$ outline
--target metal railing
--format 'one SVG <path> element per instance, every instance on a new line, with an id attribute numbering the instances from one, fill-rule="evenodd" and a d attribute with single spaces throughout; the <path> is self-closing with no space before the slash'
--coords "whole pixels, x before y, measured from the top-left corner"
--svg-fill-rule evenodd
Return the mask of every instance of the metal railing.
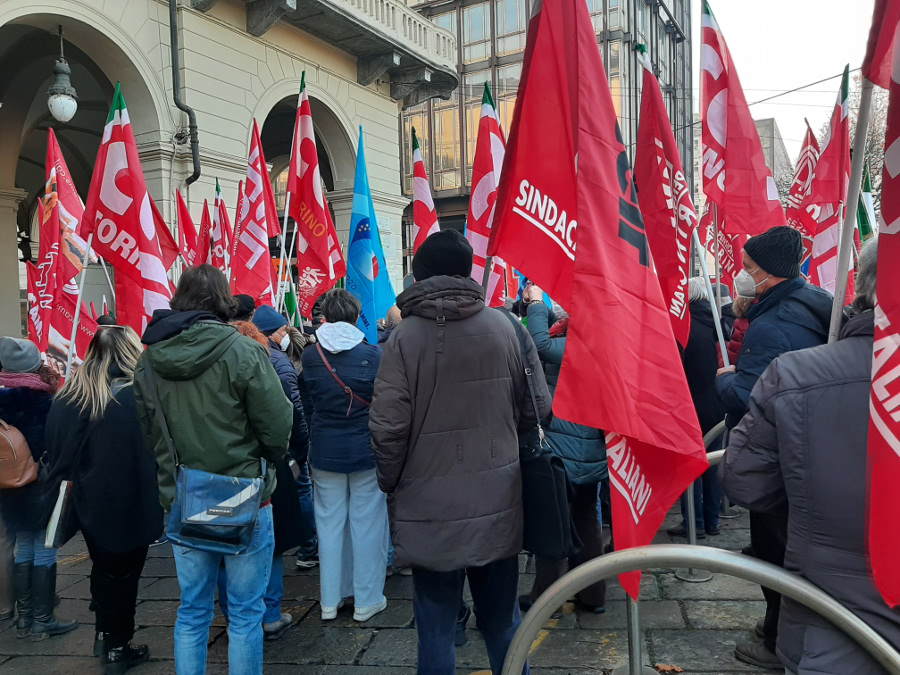
<path id="1" fill-rule="evenodd" d="M 571 571 L 558 580 L 537 599 L 526 614 L 510 646 L 502 673 L 506 675 L 520 675 L 533 644 L 545 623 L 561 605 L 578 592 L 597 582 L 628 572 L 677 566 L 694 567 L 730 575 L 774 590 L 816 612 L 852 638 L 890 673 L 900 674 L 900 654 L 868 625 L 826 593 L 808 581 L 781 568 L 737 553 L 706 547 L 667 544 L 646 546 L 608 554 L 588 562 Z M 629 652 L 641 649 L 640 632 L 636 616 L 629 626 Z M 640 665 L 640 659 L 631 658 L 631 663 Z M 636 675 L 642 671 L 632 668 L 629 672 Z M 631 613 L 637 614 L 637 604 Z"/>

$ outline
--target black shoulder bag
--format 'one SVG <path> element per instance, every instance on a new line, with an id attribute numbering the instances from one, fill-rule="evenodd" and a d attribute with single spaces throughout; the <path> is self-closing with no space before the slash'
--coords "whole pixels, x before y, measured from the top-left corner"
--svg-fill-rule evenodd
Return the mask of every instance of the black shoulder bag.
<path id="1" fill-rule="evenodd" d="M 560 560 L 575 554 L 580 547 L 572 526 L 570 506 L 570 488 L 562 459 L 554 453 L 544 433 L 537 404 L 532 370 L 528 365 L 524 329 L 509 312 L 501 310 L 513 324 L 519 343 L 527 384 L 537 423 L 536 427 L 527 432 L 519 434 L 519 453 L 522 479 L 524 522 L 523 548 L 533 554 L 553 560 Z"/>

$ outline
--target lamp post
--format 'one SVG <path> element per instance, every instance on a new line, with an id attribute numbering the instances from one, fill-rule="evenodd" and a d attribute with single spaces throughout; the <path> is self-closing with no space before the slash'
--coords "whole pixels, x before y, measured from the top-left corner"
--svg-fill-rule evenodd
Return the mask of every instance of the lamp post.
<path id="1" fill-rule="evenodd" d="M 60 48 L 60 55 L 54 66 L 54 82 L 48 90 L 48 107 L 53 117 L 60 122 L 65 123 L 72 119 L 77 110 L 76 91 L 70 82 L 71 70 L 64 57 L 63 44 L 63 30 L 61 24 L 59 28 Z"/>

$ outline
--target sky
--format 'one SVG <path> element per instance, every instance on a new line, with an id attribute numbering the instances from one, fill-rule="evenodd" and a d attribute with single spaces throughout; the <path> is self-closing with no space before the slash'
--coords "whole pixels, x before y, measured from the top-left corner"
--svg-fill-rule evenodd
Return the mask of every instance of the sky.
<path id="1" fill-rule="evenodd" d="M 828 122 L 836 100 L 842 70 L 849 62 L 851 70 L 859 68 L 864 57 L 875 0 L 710 0 L 710 4 L 731 53 L 754 119 L 774 117 L 792 162 L 796 162 L 804 138 L 806 117 L 816 134 Z M 700 0 L 692 0 L 694 15 L 694 85 L 695 109 L 699 109 L 699 54 L 701 41 Z M 752 102 L 835 75 L 833 80 L 757 105 Z"/>

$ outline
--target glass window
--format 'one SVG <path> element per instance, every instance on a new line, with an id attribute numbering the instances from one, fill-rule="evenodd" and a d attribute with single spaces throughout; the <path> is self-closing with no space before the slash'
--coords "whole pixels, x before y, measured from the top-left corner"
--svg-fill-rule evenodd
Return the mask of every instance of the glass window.
<path id="1" fill-rule="evenodd" d="M 627 10 L 621 6 L 621 0 L 608 0 L 608 22 L 609 30 L 628 30 Z"/>
<path id="2" fill-rule="evenodd" d="M 611 92 L 625 146 L 628 147 L 630 134 L 629 129 L 630 120 L 628 114 L 628 94 L 626 85 L 627 79 L 627 51 L 622 49 L 622 41 L 618 40 L 609 41 L 609 57 L 608 74 Z"/>
<path id="3" fill-rule="evenodd" d="M 429 155 L 428 132 L 426 120 L 427 104 L 423 103 L 409 108 L 404 112 L 403 123 L 403 141 L 404 191 L 408 194 L 413 193 L 413 178 L 412 141 L 412 129 L 415 128 L 426 169 L 429 164 L 428 159 Z"/>
<path id="4" fill-rule="evenodd" d="M 484 87 L 485 82 L 490 82 L 491 77 L 490 69 L 473 73 L 465 74 L 463 87 L 465 98 L 466 132 L 467 136 L 466 151 L 466 183 L 471 184 L 472 171 L 478 131 Z"/>
<path id="5" fill-rule="evenodd" d="M 650 7 L 642 0 L 638 0 L 636 10 L 639 36 L 641 43 L 648 44 L 650 33 Z"/>
<path id="6" fill-rule="evenodd" d="M 587 0 L 587 4 L 596 33 L 600 34 L 603 30 L 603 11 L 602 0 Z"/>
<path id="7" fill-rule="evenodd" d="M 452 32 L 454 36 L 457 36 L 457 31 L 456 12 L 454 11 L 449 12 L 432 17 L 432 22 L 439 26 Z"/>
<path id="8" fill-rule="evenodd" d="M 660 20 L 658 24 L 657 35 L 657 62 L 659 73 L 659 78 L 661 83 L 670 84 L 669 74 L 670 56 L 670 40 L 669 35 L 666 31 L 664 23 Z"/>
<path id="9" fill-rule="evenodd" d="M 463 9 L 463 63 L 469 63 L 484 60 L 490 57 L 491 17 L 489 2 L 470 6 Z"/>
<path id="10" fill-rule="evenodd" d="M 285 207 L 285 202 L 286 198 L 289 167 L 286 167 L 273 181 L 273 189 L 277 211 L 283 214 Z"/>
<path id="11" fill-rule="evenodd" d="M 496 7 L 497 35 L 497 55 L 500 56 L 521 51 L 525 48 L 525 33 L 527 22 L 525 6 L 525 0 L 497 0 Z M 595 0 L 598 4 L 601 0 Z"/>
<path id="12" fill-rule="evenodd" d="M 433 138 L 434 160 L 432 183 L 435 191 L 459 188 L 461 180 L 460 159 L 461 154 L 458 98 L 455 92 L 448 101 L 433 99 Z"/>
<path id="13" fill-rule="evenodd" d="M 521 76 L 522 66 L 521 62 L 497 68 L 497 91 L 495 97 L 498 107 L 498 112 L 504 132 L 508 136 L 512 122 L 516 98 Z"/>

